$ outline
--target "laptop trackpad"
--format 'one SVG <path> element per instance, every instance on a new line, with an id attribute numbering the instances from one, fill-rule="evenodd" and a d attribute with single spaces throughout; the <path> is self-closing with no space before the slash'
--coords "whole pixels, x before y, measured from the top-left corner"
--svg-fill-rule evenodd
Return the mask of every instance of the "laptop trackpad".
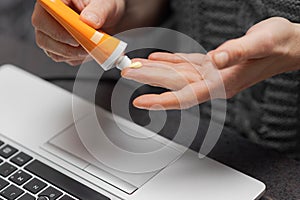
<path id="1" fill-rule="evenodd" d="M 52 139 L 43 147 L 61 158 L 73 164 L 89 173 L 114 185 L 121 182 L 126 183 L 134 187 L 139 188 L 165 167 L 180 156 L 180 152 L 160 142 L 154 137 L 147 137 L 141 133 L 142 129 L 137 133 L 134 123 L 131 128 L 126 124 L 117 126 L 110 117 L 101 117 L 101 129 L 93 124 L 93 116 L 88 116 L 69 128 Z M 126 187 L 122 188 L 123 183 L 118 186 L 119 188 L 126 191 Z M 141 137 L 136 137 L 138 133 Z M 100 155 L 95 155 L 98 151 Z M 71 158 L 75 156 L 76 160 Z M 116 179 L 122 179 L 117 182 Z M 108 172 L 104 176 L 104 172 Z"/>

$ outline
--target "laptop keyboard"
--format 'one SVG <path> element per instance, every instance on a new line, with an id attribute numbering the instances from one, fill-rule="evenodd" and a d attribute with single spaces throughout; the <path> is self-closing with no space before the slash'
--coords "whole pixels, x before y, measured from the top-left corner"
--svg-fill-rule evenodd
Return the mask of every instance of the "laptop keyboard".
<path id="1" fill-rule="evenodd" d="M 85 200 L 109 200 L 109 198 L 93 190 L 56 170 L 41 162 L 40 161 L 10 145 L 0 141 L 0 200 L 78 200 L 76 199 Z"/>

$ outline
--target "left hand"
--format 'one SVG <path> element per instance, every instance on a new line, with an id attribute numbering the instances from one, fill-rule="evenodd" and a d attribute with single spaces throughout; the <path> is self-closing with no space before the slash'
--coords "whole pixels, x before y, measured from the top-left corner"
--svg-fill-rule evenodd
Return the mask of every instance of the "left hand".
<path id="1" fill-rule="evenodd" d="M 200 103 L 216 98 L 230 98 L 239 92 L 263 80 L 284 72 L 300 69 L 300 25 L 292 23 L 285 19 L 281 18 L 270 18 L 254 26 L 248 31 L 246 35 L 240 38 L 228 41 L 215 50 L 208 53 L 208 55 L 198 54 L 181 54 L 155 53 L 150 55 L 148 59 L 138 59 L 134 61 L 141 61 L 144 67 L 137 69 L 125 68 L 122 72 L 123 77 L 154 86 L 158 86 L 170 89 L 171 91 L 159 95 L 151 94 L 141 96 L 134 100 L 134 105 L 139 108 L 155 110 L 164 109 L 181 109 L 188 108 Z M 225 89 L 225 93 L 217 92 L 212 97 L 211 94 L 219 90 L 223 85 Z"/>

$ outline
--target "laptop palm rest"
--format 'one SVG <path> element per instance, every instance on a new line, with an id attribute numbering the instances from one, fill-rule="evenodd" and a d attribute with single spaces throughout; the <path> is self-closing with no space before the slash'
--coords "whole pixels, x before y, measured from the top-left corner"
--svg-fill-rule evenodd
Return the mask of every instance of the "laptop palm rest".
<path id="1" fill-rule="evenodd" d="M 75 124 L 71 126 L 50 140 L 42 147 L 46 150 L 51 153 L 72 164 L 90 174 L 102 180 L 111 184 L 121 190 L 129 194 L 133 193 L 137 189 L 143 185 L 164 168 L 180 156 L 180 152 L 171 147 L 167 147 L 164 143 L 157 141 L 157 139 L 151 137 L 147 138 L 146 136 L 138 138 L 132 136 L 140 134 L 141 135 L 144 133 L 135 131 L 125 124 L 120 128 L 115 124 L 109 116 L 103 113 L 100 120 L 103 131 L 109 140 L 117 147 L 123 149 L 120 152 L 111 150 L 110 148 L 106 148 L 102 137 L 96 138 L 98 142 L 96 147 L 98 152 L 104 152 L 108 157 L 103 160 L 99 160 L 96 155 L 92 155 L 91 150 L 87 143 L 83 144 L 85 139 L 81 137 L 77 127 L 87 136 L 89 132 L 99 133 L 101 130 L 91 128 L 92 115 L 80 120 Z M 151 156 L 147 159 L 140 160 L 133 158 L 124 158 L 123 150 L 134 154 L 145 154 L 148 152 L 156 152 L 161 150 L 161 153 L 156 153 L 154 161 Z M 145 170 L 136 171 L 138 166 L 143 168 L 144 164 Z M 131 136 L 123 132 L 126 128 L 126 132 L 131 131 Z M 91 138 L 91 140 L 95 140 L 95 138 Z M 123 159 L 127 160 L 125 163 Z M 115 165 L 119 166 L 117 169 Z M 160 161 L 159 165 L 156 164 Z"/>

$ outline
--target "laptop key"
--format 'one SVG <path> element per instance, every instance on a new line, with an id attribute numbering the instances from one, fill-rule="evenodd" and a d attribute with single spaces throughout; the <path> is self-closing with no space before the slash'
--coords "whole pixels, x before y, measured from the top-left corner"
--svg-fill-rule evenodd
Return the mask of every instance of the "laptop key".
<path id="1" fill-rule="evenodd" d="M 21 167 L 22 166 L 29 162 L 31 159 L 32 161 L 32 157 L 22 152 L 19 153 L 10 160 L 12 162 L 17 165 Z"/>
<path id="2" fill-rule="evenodd" d="M 55 200 L 61 196 L 62 196 L 63 193 L 50 186 L 39 194 L 40 198 L 42 196 L 48 197 L 49 199 L 50 200 Z"/>
<path id="3" fill-rule="evenodd" d="M 95 191 L 73 179 L 60 172 L 41 162 L 37 160 L 34 160 L 24 168 L 33 174 L 47 181 L 60 189 L 65 191 L 66 192 L 79 199 L 85 200 L 90 199 L 105 200 L 109 200 L 111 199 L 107 197 L 102 194 Z"/>
<path id="4" fill-rule="evenodd" d="M 35 200 L 37 199 L 33 196 L 27 193 L 25 194 L 18 199 L 19 200 Z"/>
<path id="5" fill-rule="evenodd" d="M 47 185 L 47 184 L 35 178 L 33 179 L 26 184 L 24 186 L 25 189 L 34 194 L 36 194 L 46 187 Z"/>
<path id="6" fill-rule="evenodd" d="M 0 156 L 2 156 L 2 157 L 7 159 L 8 158 L 14 154 L 18 151 L 17 149 L 9 145 L 6 145 L 0 149 Z"/>
<path id="7" fill-rule="evenodd" d="M 7 186 L 10 185 L 8 184 L 10 183 L 5 180 L 1 178 L 0 179 L 0 190 L 1 190 Z"/>
<path id="8" fill-rule="evenodd" d="M 6 162 L 0 166 L 0 175 L 4 177 L 6 177 L 13 173 L 17 168 Z"/>
<path id="9" fill-rule="evenodd" d="M 28 181 L 28 180 L 32 178 L 32 176 L 21 170 L 17 171 L 16 173 L 9 177 L 9 180 L 13 182 L 18 185 L 21 185 Z"/>
<path id="10" fill-rule="evenodd" d="M 25 192 L 21 189 L 13 185 L 8 186 L 5 190 L 4 190 L 0 193 L 2 196 L 9 200 L 14 200 L 24 193 Z"/>
<path id="11" fill-rule="evenodd" d="M 63 197 L 58 200 L 75 200 L 75 199 L 67 195 L 64 195 Z"/>
<path id="12" fill-rule="evenodd" d="M 40 196 L 40 198 L 39 196 L 37 200 L 49 200 L 49 198 L 45 196 Z"/>

